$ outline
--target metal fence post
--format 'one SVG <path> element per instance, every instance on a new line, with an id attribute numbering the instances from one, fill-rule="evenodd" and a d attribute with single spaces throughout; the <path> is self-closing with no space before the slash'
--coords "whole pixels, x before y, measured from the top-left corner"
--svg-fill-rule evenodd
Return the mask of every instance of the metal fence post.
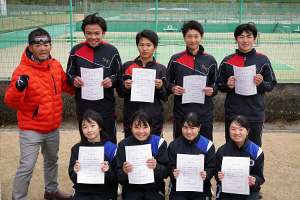
<path id="1" fill-rule="evenodd" d="M 71 50 L 73 47 L 73 31 L 72 16 L 72 0 L 70 0 L 70 34 L 71 46 Z"/>
<path id="2" fill-rule="evenodd" d="M 155 31 L 157 35 L 158 29 L 158 0 L 156 0 L 155 9 Z M 154 56 L 157 61 L 157 52 L 156 50 Z"/>
<path id="3" fill-rule="evenodd" d="M 239 24 L 243 23 L 242 22 L 242 12 L 243 0 L 240 0 L 240 11 L 239 20 Z"/>

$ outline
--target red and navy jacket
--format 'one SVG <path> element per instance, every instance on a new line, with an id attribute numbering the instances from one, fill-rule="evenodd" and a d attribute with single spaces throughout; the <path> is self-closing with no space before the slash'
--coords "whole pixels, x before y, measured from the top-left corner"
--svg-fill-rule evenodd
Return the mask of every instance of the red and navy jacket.
<path id="1" fill-rule="evenodd" d="M 211 192 L 210 188 L 211 184 L 210 180 L 215 174 L 215 149 L 214 145 L 211 141 L 204 137 L 199 134 L 194 141 L 188 141 L 185 137 L 181 136 L 177 138 L 171 142 L 168 148 L 169 159 L 170 169 L 170 188 L 171 194 L 193 194 L 191 193 L 199 194 L 199 192 L 182 192 L 176 191 L 176 180 L 174 177 L 173 172 L 177 165 L 177 154 L 184 154 L 197 155 L 204 154 L 204 169 L 207 173 L 206 178 L 203 185 L 203 196 L 207 195 L 210 196 Z"/>
<path id="2" fill-rule="evenodd" d="M 103 194 L 111 199 L 117 199 L 117 190 L 118 184 L 117 177 L 115 173 L 116 161 L 115 157 L 117 148 L 117 146 L 109 141 L 105 140 L 103 140 L 99 142 L 91 143 L 86 140 L 82 143 L 78 143 L 73 146 L 71 150 L 71 154 L 69 166 L 69 176 L 73 183 L 74 183 L 73 188 L 75 189 L 75 193 L 80 192 L 78 193 L 83 193 L 87 195 L 99 194 Z M 80 146 L 91 147 L 99 147 L 103 146 L 104 148 L 104 161 L 107 161 L 109 164 L 109 170 L 105 172 L 105 183 L 103 184 L 87 184 L 77 183 L 77 175 L 74 171 L 74 165 L 76 164 L 76 160 L 78 160 L 79 154 L 79 150 Z"/>
<path id="3" fill-rule="evenodd" d="M 138 140 L 132 135 L 130 137 L 126 138 L 119 142 L 117 151 L 116 160 L 116 170 L 119 183 L 123 186 L 123 192 L 136 191 L 161 191 L 162 194 L 165 194 L 165 183 L 163 179 L 167 179 L 169 172 L 169 161 L 168 156 L 167 145 L 166 141 L 162 138 L 156 135 L 150 134 L 146 141 L 142 142 Z M 154 178 L 155 182 L 146 184 L 130 184 L 128 179 L 128 175 L 123 171 L 123 164 L 126 160 L 125 146 L 142 145 L 146 144 L 151 144 L 152 156 L 157 161 L 156 167 L 154 170 Z"/>
<path id="4" fill-rule="evenodd" d="M 205 53 L 202 45 L 200 45 L 199 50 L 195 56 L 190 52 L 189 52 L 188 48 L 184 51 L 180 53 L 173 55 L 170 60 L 168 66 L 169 77 L 168 92 L 170 94 L 172 94 L 171 88 L 177 85 L 183 87 L 183 77 L 193 75 L 201 75 L 207 77 L 206 87 L 213 87 L 213 92 L 212 96 L 205 96 L 205 103 L 203 104 L 192 103 L 182 104 L 182 95 L 174 95 L 174 101 L 173 118 L 176 120 L 180 120 L 185 113 L 190 112 L 197 112 L 200 117 L 202 122 L 211 121 L 214 117 L 214 105 L 212 99 L 212 97 L 216 95 L 218 91 L 217 84 L 215 83 L 217 76 L 217 63 L 215 59 L 212 55 Z"/>
<path id="5" fill-rule="evenodd" d="M 164 111 L 163 106 L 161 101 L 167 101 L 168 97 L 166 88 L 167 78 L 167 70 L 165 66 L 155 61 L 154 57 L 152 62 L 148 62 L 144 68 L 142 63 L 138 57 L 134 60 L 128 61 L 122 66 L 120 74 L 120 84 L 117 88 L 118 95 L 122 98 L 124 98 L 124 121 L 123 119 L 124 128 L 130 128 L 131 119 L 134 112 L 139 110 L 143 110 L 149 114 L 152 118 L 153 126 L 152 132 L 155 134 L 162 131 L 163 127 L 164 115 Z M 162 87 L 159 89 L 155 89 L 154 99 L 154 103 L 142 102 L 130 102 L 131 89 L 127 90 L 124 85 L 124 81 L 128 79 L 132 79 L 133 68 L 139 68 L 152 69 L 156 70 L 156 79 L 161 79 L 163 83 Z"/>
<path id="6" fill-rule="evenodd" d="M 277 83 L 274 72 L 268 57 L 258 52 L 253 48 L 250 52 L 244 53 L 240 52 L 237 48 L 236 53 L 227 56 L 223 60 L 219 68 L 217 82 L 219 90 L 224 93 L 227 93 L 225 103 L 225 118 L 230 119 L 234 115 L 242 115 L 248 118 L 249 122 L 263 122 L 265 119 L 265 92 L 269 92 L 273 90 L 274 87 Z M 250 65 L 256 65 L 256 73 L 263 75 L 263 81 L 257 88 L 257 95 L 246 96 L 240 95 L 235 93 L 235 88 L 229 90 L 227 83 L 229 77 L 234 76 L 233 66 L 242 67 L 252 66 Z"/>
<path id="7" fill-rule="evenodd" d="M 83 42 L 73 47 L 70 53 L 69 59 L 68 61 L 66 74 L 69 83 L 73 84 L 74 80 L 77 76 L 81 76 L 80 67 L 92 69 L 99 68 L 103 68 L 103 80 L 107 77 L 111 78 L 112 84 L 112 88 L 104 88 L 104 98 L 100 100 L 91 101 L 87 100 L 81 98 L 81 88 L 77 88 L 75 96 L 76 104 L 76 115 L 81 116 L 85 110 L 92 109 L 99 113 L 102 117 L 106 117 L 114 115 L 116 113 L 115 104 L 114 87 L 116 87 L 118 79 L 118 74 L 120 70 L 121 66 L 121 60 L 118 52 L 116 48 L 110 44 L 106 43 L 102 41 L 98 46 L 94 48 L 90 46 L 87 42 Z"/>
<path id="8" fill-rule="evenodd" d="M 249 169 L 249 175 L 255 177 L 256 179 L 255 183 L 254 185 L 250 187 L 250 192 L 257 192 L 259 191 L 261 187 L 260 187 L 265 181 L 263 173 L 264 163 L 264 154 L 261 148 L 252 142 L 247 138 L 246 137 L 245 143 L 243 147 L 238 147 L 233 140 L 230 140 L 225 144 L 220 147 L 219 148 L 216 153 L 216 168 L 217 172 L 221 171 L 223 157 L 225 156 L 234 157 L 250 157 Z M 222 193 L 221 184 L 219 180 L 216 172 L 215 178 L 217 182 L 218 187 L 217 192 L 217 197 L 221 195 L 222 196 L 230 197 L 234 199 L 238 199 L 242 197 L 244 195 L 234 194 Z"/>

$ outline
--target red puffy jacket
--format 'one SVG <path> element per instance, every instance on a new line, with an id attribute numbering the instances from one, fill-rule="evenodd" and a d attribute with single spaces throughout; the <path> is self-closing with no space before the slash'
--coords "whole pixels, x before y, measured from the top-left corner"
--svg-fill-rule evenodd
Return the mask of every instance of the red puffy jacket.
<path id="1" fill-rule="evenodd" d="M 48 133 L 57 129 L 61 123 L 62 119 L 61 115 L 63 108 L 61 93 L 65 92 L 71 95 L 75 95 L 75 88 L 67 83 L 66 75 L 62 68 L 61 64 L 51 56 L 50 60 L 43 62 L 37 62 L 33 61 L 29 58 L 30 54 L 27 46 L 22 56 L 20 64 L 15 70 L 12 76 L 11 82 L 5 96 L 5 103 L 12 108 L 18 108 L 17 116 L 18 120 L 18 125 L 21 131 L 24 130 L 32 130 L 41 133 Z M 28 85 L 22 93 L 16 88 L 15 84 L 20 75 L 29 75 Z"/>

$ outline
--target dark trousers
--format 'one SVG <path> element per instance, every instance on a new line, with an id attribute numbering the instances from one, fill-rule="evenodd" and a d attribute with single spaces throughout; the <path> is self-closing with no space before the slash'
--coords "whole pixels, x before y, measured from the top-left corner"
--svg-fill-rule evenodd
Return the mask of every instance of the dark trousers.
<path id="1" fill-rule="evenodd" d="M 262 135 L 264 124 L 264 122 L 250 122 L 250 130 L 248 136 L 249 140 L 251 141 L 260 147 L 262 146 Z M 230 120 L 226 119 L 225 120 L 225 135 L 226 143 L 229 139 L 230 140 L 229 128 L 230 126 Z"/>
<path id="2" fill-rule="evenodd" d="M 211 200 L 211 193 L 210 195 L 208 194 L 201 193 L 197 194 L 193 192 L 194 193 L 188 194 L 190 195 L 184 194 L 177 194 L 179 193 L 171 194 L 170 196 L 170 200 Z"/>
<path id="3" fill-rule="evenodd" d="M 143 191 L 132 191 L 124 192 L 124 189 L 122 195 L 122 200 L 165 200 L 165 195 L 164 191 L 151 190 Z"/>
<path id="4" fill-rule="evenodd" d="M 124 130 L 125 138 L 126 138 L 132 135 L 131 129 L 129 128 L 124 128 Z M 158 136 L 161 136 L 162 131 L 158 131 L 160 132 L 152 132 L 150 133 Z"/>
<path id="5" fill-rule="evenodd" d="M 251 192 L 250 195 L 235 195 L 235 197 L 230 197 L 233 195 L 228 195 L 228 197 L 226 193 L 221 193 L 219 198 L 216 199 L 219 200 L 259 200 L 258 196 L 258 192 Z"/>
<path id="6" fill-rule="evenodd" d="M 201 135 L 210 140 L 213 141 L 213 122 L 212 120 L 210 121 L 201 123 L 200 134 Z M 174 119 L 173 130 L 173 138 L 175 139 L 182 135 L 181 125 L 181 121 L 175 121 Z"/>
<path id="7" fill-rule="evenodd" d="M 112 198 L 107 196 L 103 194 L 93 194 L 79 193 L 75 193 L 73 197 L 72 196 L 72 200 L 116 200 L 116 198 Z"/>
<path id="8" fill-rule="evenodd" d="M 115 144 L 117 144 L 116 133 L 116 115 L 112 116 L 102 118 L 102 119 L 104 123 L 104 125 L 106 129 L 106 133 L 107 133 L 109 137 L 109 141 L 110 141 Z M 77 117 L 78 122 L 79 121 L 79 117 Z"/>

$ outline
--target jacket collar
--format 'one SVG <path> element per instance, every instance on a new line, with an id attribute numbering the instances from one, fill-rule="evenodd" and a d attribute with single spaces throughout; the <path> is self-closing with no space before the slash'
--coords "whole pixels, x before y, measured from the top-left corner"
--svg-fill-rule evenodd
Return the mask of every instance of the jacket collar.
<path id="1" fill-rule="evenodd" d="M 153 57 L 153 61 L 151 61 L 147 62 L 145 68 L 155 65 L 156 63 L 155 57 Z M 141 57 L 139 55 L 134 61 L 135 63 L 142 67 L 143 67 L 142 61 L 138 59 Z"/>
<path id="2" fill-rule="evenodd" d="M 203 54 L 204 50 L 204 47 L 201 45 L 200 44 L 199 49 L 196 55 L 194 55 L 189 51 L 188 47 L 186 47 L 186 51 L 188 55 L 195 57 L 197 57 Z"/>
<path id="3" fill-rule="evenodd" d="M 106 142 L 106 140 L 104 139 L 99 142 L 89 142 L 86 138 L 84 141 L 84 145 L 87 146 L 104 146 L 104 145 Z"/>
<path id="4" fill-rule="evenodd" d="M 148 138 L 144 141 L 142 141 L 142 142 L 137 139 L 132 135 L 130 136 L 132 141 L 135 142 L 133 143 L 139 145 L 142 144 L 148 144 L 148 143 L 150 140 L 152 136 L 152 134 L 150 134 Z"/>
<path id="5" fill-rule="evenodd" d="M 38 62 L 31 60 L 31 56 L 32 54 L 29 50 L 29 46 L 27 46 L 21 58 L 21 62 L 20 64 L 29 66 L 43 70 L 50 70 L 50 66 L 52 66 L 52 64 L 55 59 L 50 55 L 49 57 L 50 59 L 46 61 L 42 62 Z"/>
<path id="6" fill-rule="evenodd" d="M 250 56 L 256 53 L 256 51 L 253 47 L 252 50 L 246 53 L 239 52 L 241 51 L 238 49 L 236 49 L 236 54 L 240 55 L 238 56 L 246 57 Z"/>
<path id="7" fill-rule="evenodd" d="M 101 48 L 103 44 L 102 40 L 100 43 L 98 43 L 100 44 L 95 47 L 90 46 L 88 42 L 86 40 L 85 42 L 86 46 L 87 46 L 92 49 L 94 49 Z"/>
<path id="8" fill-rule="evenodd" d="M 229 141 L 233 147 L 234 146 L 236 148 L 241 149 L 245 149 L 249 146 L 250 142 L 251 141 L 247 138 L 249 137 L 246 137 L 244 145 L 242 147 L 238 147 L 233 140 L 230 139 Z"/>
<path id="9" fill-rule="evenodd" d="M 184 138 L 182 139 L 187 143 L 191 145 L 193 145 L 197 144 L 201 136 L 200 137 L 200 133 L 198 133 L 197 137 L 192 141 L 187 140 L 184 136 L 180 136 Z"/>

